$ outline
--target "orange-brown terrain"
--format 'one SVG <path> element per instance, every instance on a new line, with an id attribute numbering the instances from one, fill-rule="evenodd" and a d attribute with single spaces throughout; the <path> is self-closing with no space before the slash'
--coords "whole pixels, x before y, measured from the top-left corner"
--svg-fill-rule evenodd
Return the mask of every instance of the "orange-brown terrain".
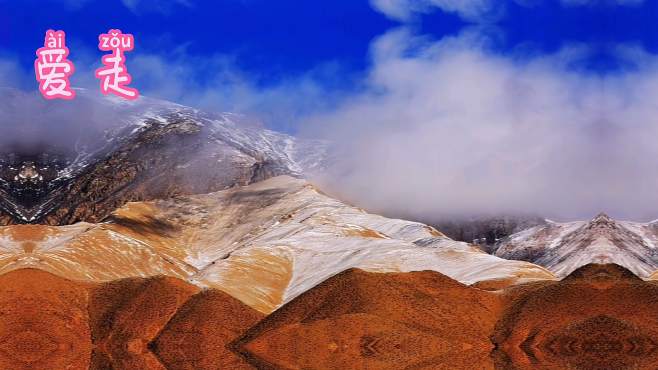
<path id="1" fill-rule="evenodd" d="M 258 368 L 287 369 L 379 369 L 434 368 L 438 367 L 467 369 L 486 368 L 492 363 L 489 353 L 494 349 L 489 337 L 502 310 L 501 300 L 495 294 L 468 287 L 436 272 L 421 272 L 380 274 L 351 269 L 331 278 L 272 314 L 253 328 L 239 341 L 238 346 L 250 361 Z"/>
<path id="2" fill-rule="evenodd" d="M 658 325 L 658 285 L 641 280 L 627 270 L 615 265 L 588 265 L 576 271 L 563 281 L 530 283 L 495 291 L 488 291 L 462 285 L 436 272 L 416 272 L 397 274 L 375 274 L 351 269 L 332 278 L 283 307 L 252 328 L 236 345 L 255 367 L 266 369 L 595 369 L 655 369 L 658 365 L 657 339 Z"/>
<path id="3" fill-rule="evenodd" d="M 37 269 L 21 269 L 0 275 L 0 369 L 532 369 L 652 369 L 658 367 L 658 284 L 640 279 L 627 270 L 615 265 L 588 265 L 577 270 L 563 280 L 528 283 L 495 290 L 495 284 L 479 284 L 480 288 L 467 286 L 437 272 L 375 273 L 352 268 L 340 273 L 301 295 L 267 317 L 225 293 L 214 289 L 203 290 L 179 279 L 170 277 L 132 278 L 103 283 L 74 282 Z"/>
<path id="4" fill-rule="evenodd" d="M 103 284 L 77 283 L 39 270 L 25 269 L 0 275 L 0 369 L 209 369 L 228 368 L 233 369 L 250 368 L 241 357 L 227 349 L 226 345 L 262 318 L 261 314 L 222 292 L 213 290 L 200 292 L 198 288 L 175 278 L 163 277 L 125 279 Z"/>
<path id="5" fill-rule="evenodd" d="M 511 284 L 528 281 L 554 279 L 554 275 L 542 267 L 526 262 L 506 260 L 488 254 L 469 244 L 452 240 L 427 225 L 374 215 L 323 195 L 306 181 L 286 176 L 280 176 L 250 185 L 212 193 L 147 202 L 131 202 L 118 209 L 104 222 L 56 226 L 42 225 L 20 225 L 0 226 L 0 274 L 24 268 L 37 268 L 72 280 L 99 283 L 125 278 L 164 275 L 182 279 L 199 286 L 221 290 L 266 315 L 335 274 L 353 267 L 375 272 L 438 271 L 466 284 L 503 278 Z"/>
<path id="6" fill-rule="evenodd" d="M 577 270 L 560 282 L 539 283 L 509 288 L 505 292 L 507 302 L 506 308 L 497 324 L 492 339 L 496 346 L 493 356 L 498 369 L 654 369 L 658 367 L 658 293 L 658 285 L 654 282 L 646 282 L 638 278 L 629 271 L 616 265 L 588 265 Z"/>

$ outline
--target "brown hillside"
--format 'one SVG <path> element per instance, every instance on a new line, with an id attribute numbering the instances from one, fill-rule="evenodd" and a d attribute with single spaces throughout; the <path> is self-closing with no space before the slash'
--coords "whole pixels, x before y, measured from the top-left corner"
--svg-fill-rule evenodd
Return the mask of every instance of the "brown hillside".
<path id="1" fill-rule="evenodd" d="M 508 287 L 490 292 L 466 286 L 436 272 L 421 272 L 378 274 L 352 269 L 337 275 L 298 297 L 250 329 L 235 345 L 250 363 L 261 369 L 387 369 L 413 368 L 434 369 L 556 369 L 609 370 L 658 368 L 658 284 L 641 280 L 630 271 L 616 265 L 588 265 L 575 271 L 561 282 L 545 281 Z"/>
<path id="2" fill-rule="evenodd" d="M 92 348 L 90 337 L 90 324 L 86 309 L 88 298 L 87 285 L 77 284 L 42 271 L 27 269 L 0 275 L 0 369 L 54 369 L 87 369 Z"/>
<path id="3" fill-rule="evenodd" d="M 61 278 L 41 270 L 23 269 L 0 275 L 0 369 L 143 369 L 246 369 L 251 368 L 226 346 L 243 334 L 250 327 L 262 318 L 261 314 L 222 292 L 211 290 L 199 292 L 199 288 L 178 279 L 166 277 L 124 279 L 103 284 L 81 283 Z"/>
<path id="4" fill-rule="evenodd" d="M 23 269 L 0 275 L 0 369 L 166 369 L 171 370 L 252 369 L 550 369 L 610 370 L 658 368 L 658 283 L 639 279 L 630 271 L 615 265 L 588 265 L 575 271 L 562 281 L 535 282 L 487 291 L 464 285 L 437 272 L 374 273 L 352 268 L 334 276 L 296 298 L 267 317 L 219 290 L 204 290 L 172 277 L 134 278 L 99 284 L 75 282 L 39 270 Z"/>
<path id="5" fill-rule="evenodd" d="M 414 367 L 437 368 L 493 368 L 493 363 L 488 355 L 493 348 L 489 338 L 500 311 L 499 299 L 492 293 L 470 288 L 436 272 L 419 272 L 379 274 L 350 269 L 333 277 L 284 306 L 250 330 L 236 345 L 254 365 L 260 368 L 303 369 L 396 369 Z"/>
<path id="6" fill-rule="evenodd" d="M 183 305 L 169 322 L 152 345 L 153 352 L 159 357 L 168 370 L 174 370 L 249 369 L 254 369 L 241 356 L 227 349 L 227 345 L 243 334 L 251 327 L 263 318 L 263 314 L 246 306 L 226 293 L 215 290 L 208 290 L 195 295 Z"/>
<path id="7" fill-rule="evenodd" d="M 507 295 L 510 299 L 510 305 L 505 311 L 494 332 L 493 340 L 497 347 L 494 352 L 497 368 L 504 369 L 585 369 L 589 370 L 618 369 L 649 369 L 658 367 L 658 302 L 658 285 L 641 280 L 624 268 L 614 265 L 588 265 L 573 272 L 569 277 L 558 283 L 546 283 L 508 289 Z"/>

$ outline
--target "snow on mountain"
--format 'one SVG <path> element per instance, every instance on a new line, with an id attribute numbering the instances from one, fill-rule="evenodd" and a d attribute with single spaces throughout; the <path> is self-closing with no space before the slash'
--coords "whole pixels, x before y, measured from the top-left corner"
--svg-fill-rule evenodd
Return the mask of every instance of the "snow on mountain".
<path id="1" fill-rule="evenodd" d="M 105 140 L 108 144 L 129 140 L 137 134 L 148 130 L 155 126 L 165 126 L 176 122 L 185 121 L 191 124 L 189 130 L 202 128 L 209 142 L 221 145 L 228 145 L 236 150 L 235 155 L 246 162 L 262 161 L 276 163 L 292 175 L 300 176 L 307 170 L 321 165 L 327 145 L 323 141 L 301 140 L 291 136 L 256 126 L 246 116 L 229 112 L 219 113 L 210 113 L 189 107 L 166 101 L 144 97 L 132 102 L 114 97 L 107 98 L 82 89 L 77 96 L 82 96 L 112 112 L 121 118 L 104 131 Z"/>
<path id="2" fill-rule="evenodd" d="M 132 276 L 147 276 L 162 274 L 183 278 L 196 284 L 221 289 L 262 312 L 269 312 L 333 275 L 351 267 L 380 272 L 431 270 L 438 271 L 467 284 L 483 281 L 504 280 L 507 284 L 536 280 L 554 279 L 553 275 L 541 267 L 525 262 L 503 260 L 485 253 L 468 244 L 451 240 L 427 225 L 373 215 L 326 196 L 305 181 L 287 176 L 280 176 L 249 185 L 212 193 L 145 202 L 129 203 L 119 209 L 105 222 L 96 224 L 86 223 L 65 226 L 21 225 L 0 227 L 0 273 L 27 267 L 34 267 L 76 280 L 103 281 Z"/>
<path id="3" fill-rule="evenodd" d="M 74 280 L 103 281 L 135 276 L 167 275 L 185 279 L 196 284 L 221 289 L 262 312 L 269 312 L 333 275 L 352 267 L 381 272 L 436 270 L 467 284 L 494 280 L 493 287 L 540 279 L 555 279 L 549 271 L 526 262 L 504 260 L 485 253 L 472 245 L 452 240 L 428 225 L 373 215 L 326 196 L 301 178 L 309 171 L 321 170 L 327 159 L 327 143 L 301 139 L 257 127 L 246 117 L 231 113 L 213 114 L 168 102 L 142 97 L 134 102 L 104 96 L 80 89 L 75 100 L 61 104 L 10 89 L 0 89 L 0 131 L 6 130 L 7 143 L 0 152 L 0 222 L 0 264 L 0 273 L 23 268 L 39 268 Z"/>
<path id="4" fill-rule="evenodd" d="M 326 142 L 303 140 L 255 126 L 246 117 L 231 113 L 208 113 L 173 103 L 144 97 L 134 101 L 126 101 L 79 89 L 76 100 L 62 104 L 44 101 L 38 96 L 10 89 L 0 89 L 0 135 L 5 142 L 0 151 L 0 211 L 0 224 L 26 223 L 69 224 L 81 221 L 99 221 L 127 201 L 164 198 L 174 195 L 205 193 L 248 184 L 278 175 L 303 176 L 304 172 L 322 168 L 326 150 Z"/>
<path id="5" fill-rule="evenodd" d="M 545 267 L 560 277 L 564 277 L 579 267 L 592 263 L 614 263 L 625 267 L 641 277 L 647 277 L 658 269 L 658 222 L 643 223 L 615 220 L 602 213 L 588 222 L 582 221 L 563 223 L 549 221 L 544 225 L 536 226 L 512 235 L 498 243 L 493 254 L 501 258 L 528 261 Z"/>

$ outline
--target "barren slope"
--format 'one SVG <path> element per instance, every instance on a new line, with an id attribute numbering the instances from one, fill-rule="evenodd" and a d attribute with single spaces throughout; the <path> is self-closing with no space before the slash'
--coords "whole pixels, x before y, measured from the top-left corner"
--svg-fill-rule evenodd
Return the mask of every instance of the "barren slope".
<path id="1" fill-rule="evenodd" d="M 653 282 L 646 282 L 618 265 L 587 265 L 575 271 L 562 281 L 543 281 L 512 286 L 496 292 L 488 292 L 460 284 L 434 271 L 380 274 L 351 269 L 331 278 L 293 300 L 250 329 L 235 345 L 253 365 L 261 369 L 501 369 L 549 369 L 616 370 L 653 369 L 658 365 L 658 315 L 658 286 Z"/>
<path id="2" fill-rule="evenodd" d="M 501 299 L 495 294 L 468 287 L 436 272 L 420 272 L 380 274 L 351 269 L 333 277 L 295 299 L 251 329 L 236 345 L 256 368 L 267 369 L 392 369 L 412 368 L 493 369 L 493 360 L 488 356 L 494 347 L 489 339 L 502 308 Z"/>
<path id="3" fill-rule="evenodd" d="M 261 314 L 222 292 L 213 290 L 200 292 L 198 287 L 174 278 L 164 277 L 124 279 L 102 284 L 90 284 L 61 278 L 40 270 L 24 269 L 0 275 L 0 368 L 17 370 L 28 369 L 56 370 L 67 369 L 83 370 L 90 369 L 196 370 L 233 369 L 253 369 L 240 356 L 229 349 L 228 344 L 237 339 L 262 318 Z"/>
<path id="4" fill-rule="evenodd" d="M 68 278 L 90 281 L 104 281 L 127 277 L 162 274 L 182 278 L 201 286 L 217 287 L 262 312 L 269 312 L 333 275 L 349 268 L 358 267 L 369 271 L 388 272 L 431 270 L 438 271 L 467 284 L 498 279 L 504 285 L 539 279 L 554 279 L 553 275 L 544 269 L 530 263 L 504 260 L 484 253 L 468 244 L 451 240 L 432 228 L 422 224 L 372 215 L 323 195 L 303 180 L 282 176 L 250 185 L 208 194 L 189 196 L 150 202 L 130 203 L 117 210 L 109 220 L 98 224 L 82 223 L 58 227 L 39 225 L 15 225 L 0 228 L 0 273 L 26 267 L 39 268 Z"/>

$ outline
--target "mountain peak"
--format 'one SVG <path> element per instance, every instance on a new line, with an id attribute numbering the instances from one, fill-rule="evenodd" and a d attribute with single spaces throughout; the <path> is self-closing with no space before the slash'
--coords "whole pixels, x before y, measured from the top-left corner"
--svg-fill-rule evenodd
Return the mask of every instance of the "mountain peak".
<path id="1" fill-rule="evenodd" d="M 590 223 L 599 223 L 603 222 L 608 223 L 616 221 L 604 212 L 601 212 L 590 221 Z"/>
<path id="2" fill-rule="evenodd" d="M 37 95 L 10 89 L 0 90 L 0 135 L 6 139 L 0 149 L 0 225 L 19 223 L 70 224 L 80 221 L 96 222 L 104 219 L 116 208 L 129 201 L 166 198 L 172 195 L 202 194 L 248 184 L 281 175 L 302 177 L 304 173 L 322 165 L 326 144 L 299 138 L 242 123 L 246 119 L 237 114 L 225 113 L 209 113 L 170 102 L 144 97 L 127 103 L 92 92 L 81 90 L 75 101 L 59 105 L 45 101 Z M 47 143 L 40 142 L 40 137 L 49 137 Z M 32 133 L 18 135 L 24 131 Z"/>
<path id="3" fill-rule="evenodd" d="M 495 255 L 502 258 L 523 260 L 541 265 L 557 275 L 564 277 L 579 267 L 589 264 L 617 264 L 626 268 L 641 277 L 647 277 L 658 268 L 658 230 L 647 226 L 649 224 L 615 220 L 603 212 L 589 221 L 579 221 L 563 223 L 552 223 L 519 232 L 502 241 L 497 247 Z"/>

